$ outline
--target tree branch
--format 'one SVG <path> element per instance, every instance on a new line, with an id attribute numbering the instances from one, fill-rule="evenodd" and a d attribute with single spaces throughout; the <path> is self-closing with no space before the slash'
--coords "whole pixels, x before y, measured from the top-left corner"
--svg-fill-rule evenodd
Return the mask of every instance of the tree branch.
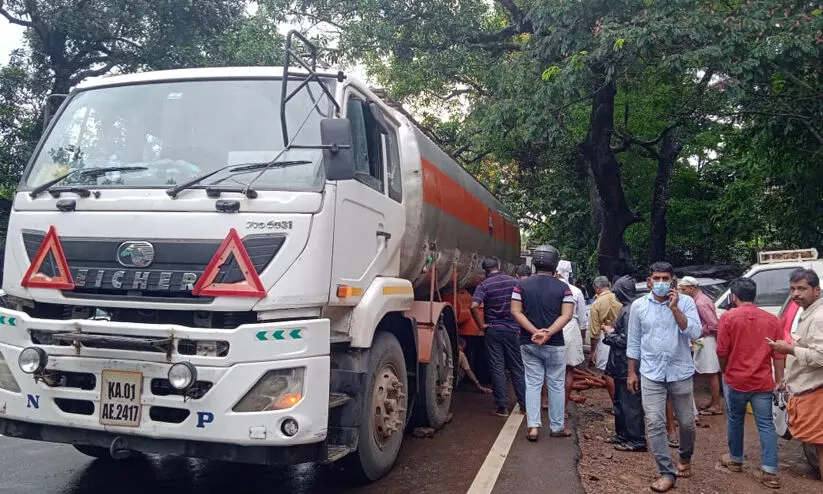
<path id="1" fill-rule="evenodd" d="M 445 96 L 434 95 L 439 99 L 445 102 L 462 95 L 469 94 L 475 91 L 474 89 L 456 89 L 447 95 Z"/>
<path id="2" fill-rule="evenodd" d="M 618 146 L 612 146 L 611 149 L 615 154 L 624 152 L 628 150 L 633 146 L 637 146 L 646 151 L 638 153 L 648 158 L 659 159 L 660 155 L 656 147 L 667 135 L 675 129 L 680 127 L 682 124 L 679 120 L 674 123 L 669 125 L 654 139 L 650 140 L 643 140 L 639 139 L 624 129 L 616 129 L 614 135 L 619 139 L 620 143 Z"/>
<path id="3" fill-rule="evenodd" d="M 498 0 L 497 2 L 509 15 L 517 31 L 522 32 L 526 31 L 530 32 L 533 30 L 530 22 L 519 7 L 516 4 L 513 0 Z"/>
<path id="4" fill-rule="evenodd" d="M 487 156 L 493 153 L 491 152 L 493 151 L 486 151 L 481 153 L 469 160 L 465 160 L 464 163 L 468 165 L 477 163 Z"/>
<path id="5" fill-rule="evenodd" d="M 79 72 L 73 76 L 69 80 L 69 84 L 73 86 L 79 83 L 83 80 L 90 77 L 97 77 L 103 75 L 107 73 L 117 65 L 117 63 L 113 61 L 109 61 L 107 64 L 102 67 L 97 69 L 92 69 Z"/>
<path id="6" fill-rule="evenodd" d="M 523 219 L 536 223 L 541 224 L 545 226 L 549 226 L 549 223 L 545 221 L 535 218 L 530 214 L 528 213 L 524 213 L 523 215 Z"/>
<path id="7" fill-rule="evenodd" d="M 0 2 L 0 14 L 8 20 L 12 24 L 13 24 L 29 28 L 34 28 L 34 24 L 30 21 L 27 21 L 23 19 L 16 18 L 9 13 L 6 9 L 2 7 L 2 2 Z"/>
<path id="8" fill-rule="evenodd" d="M 455 78 L 456 81 L 460 83 L 468 86 L 479 94 L 483 96 L 489 96 L 488 92 L 479 84 L 465 77 L 457 75 Z"/>
<path id="9" fill-rule="evenodd" d="M 466 38 L 465 43 L 476 45 L 481 45 L 498 43 L 509 39 L 516 35 L 529 31 L 522 31 L 516 26 L 512 25 L 493 33 L 483 33 L 467 39 Z"/>

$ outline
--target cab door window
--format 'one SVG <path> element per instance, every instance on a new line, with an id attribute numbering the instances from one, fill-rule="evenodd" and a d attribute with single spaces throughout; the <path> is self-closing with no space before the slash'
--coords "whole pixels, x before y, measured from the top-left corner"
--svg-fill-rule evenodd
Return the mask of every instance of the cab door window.
<path id="1" fill-rule="evenodd" d="M 351 121 L 353 132 L 353 146 L 355 158 L 355 179 L 382 193 L 384 192 L 384 159 L 383 134 L 368 105 L 362 99 L 352 96 L 347 102 L 347 117 Z"/>
<path id="2" fill-rule="evenodd" d="M 390 198 L 397 202 L 402 202 L 402 195 L 401 168 L 398 141 L 395 133 L 390 130 L 384 137 L 386 153 L 386 167 L 388 178 L 388 194 Z"/>

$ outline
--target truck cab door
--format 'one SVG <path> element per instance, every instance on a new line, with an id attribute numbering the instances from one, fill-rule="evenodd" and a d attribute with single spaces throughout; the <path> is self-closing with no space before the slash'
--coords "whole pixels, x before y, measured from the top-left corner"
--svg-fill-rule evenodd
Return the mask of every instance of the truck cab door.
<path id="1" fill-rule="evenodd" d="M 402 189 L 400 183 L 400 159 L 396 128 L 375 104 L 369 104 L 365 98 L 354 92 L 349 92 L 346 99 L 346 116 L 352 124 L 356 171 L 354 180 L 338 181 L 336 192 L 336 207 L 330 300 L 331 304 L 354 305 L 377 275 L 398 276 L 401 241 L 405 226 L 405 212 L 402 202 Z"/>

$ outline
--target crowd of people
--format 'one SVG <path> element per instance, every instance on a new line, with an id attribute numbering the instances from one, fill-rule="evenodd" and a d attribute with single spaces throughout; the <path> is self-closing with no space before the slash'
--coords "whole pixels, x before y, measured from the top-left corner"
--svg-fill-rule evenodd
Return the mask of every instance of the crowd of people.
<path id="1" fill-rule="evenodd" d="M 605 440 L 624 452 L 651 452 L 660 474 L 650 487 L 655 492 L 668 492 L 680 478 L 690 477 L 696 445 L 696 425 L 701 415 L 726 415 L 728 452 L 717 459 L 720 468 L 742 473 L 744 426 L 747 409 L 751 409 L 760 438 L 761 462 L 753 477 L 766 487 L 779 488 L 776 431 L 772 405 L 776 395 L 787 397 L 786 420 L 795 439 L 815 445 L 823 468 L 823 374 L 823 311 L 819 278 L 813 270 L 799 269 L 790 276 L 791 299 L 803 310 L 798 326 L 788 335 L 775 316 L 754 305 L 758 286 L 749 278 L 736 279 L 730 287 L 732 309 L 718 317 L 713 303 L 693 277 L 676 278 L 672 265 L 662 262 L 652 264 L 647 280 L 649 294 L 637 297 L 634 278 L 624 275 L 613 282 L 602 276 L 592 281 L 596 297 L 588 312 L 584 292 L 570 281 L 571 266 L 553 246 L 541 246 L 533 250 L 532 267 L 520 265 L 514 278 L 501 271 L 500 260 L 491 257 L 481 263 L 487 278 L 476 287 L 470 309 L 477 325 L 484 329 L 496 416 L 509 416 L 508 371 L 521 413 L 526 415 L 526 440 L 537 441 L 542 427 L 542 409 L 548 408 L 549 436 L 566 438 L 572 434 L 565 423 L 567 402 L 584 400 L 572 390 L 574 368 L 584 363 L 583 333 L 590 335 L 590 366 L 603 372 L 613 407 L 615 434 Z M 694 400 L 694 375 L 706 376 L 712 398 L 700 409 Z M 474 385 L 488 393 L 472 375 Z M 670 447 L 678 451 L 673 459 Z"/>

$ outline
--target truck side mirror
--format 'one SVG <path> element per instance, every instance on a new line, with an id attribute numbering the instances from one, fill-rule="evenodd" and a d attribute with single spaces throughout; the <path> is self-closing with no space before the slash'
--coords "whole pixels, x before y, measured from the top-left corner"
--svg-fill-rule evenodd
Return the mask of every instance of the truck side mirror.
<path id="1" fill-rule="evenodd" d="M 353 137 L 350 119 L 325 119 L 320 122 L 321 138 L 323 146 L 323 157 L 327 180 L 352 180 L 355 176 L 355 162 L 353 148 Z"/>

